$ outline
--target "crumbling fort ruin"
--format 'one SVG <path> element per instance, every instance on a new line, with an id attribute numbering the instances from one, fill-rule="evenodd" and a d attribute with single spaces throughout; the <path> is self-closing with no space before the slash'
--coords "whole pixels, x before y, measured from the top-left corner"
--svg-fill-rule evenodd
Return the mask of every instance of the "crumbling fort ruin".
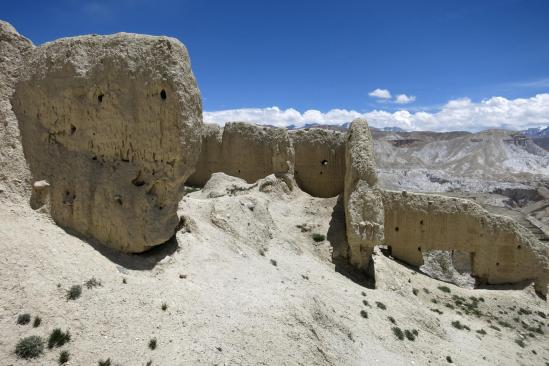
<path id="1" fill-rule="evenodd" d="M 316 129 L 291 131 L 242 123 L 227 123 L 224 127 L 202 124 L 201 102 L 186 50 L 180 42 L 171 38 L 120 34 L 109 36 L 86 36 L 63 39 L 34 48 L 3 23 L 1 38 L 3 51 L 6 44 L 21 43 L 15 60 L 23 67 L 8 65 L 15 76 L 2 84 L 2 136 L 10 136 L 11 144 L 17 145 L 13 126 L 19 125 L 24 153 L 35 188 L 35 200 L 42 202 L 59 225 L 124 252 L 140 252 L 169 240 L 178 225 L 176 211 L 185 183 L 200 186 L 205 184 L 213 172 L 221 172 L 253 182 L 270 174 L 314 196 L 331 197 L 343 194 L 349 262 L 362 270 L 367 269 L 373 248 L 386 243 L 394 257 L 415 266 L 422 265 L 424 251 L 436 249 L 469 252 L 473 274 L 482 282 L 493 284 L 534 281 L 537 290 L 546 294 L 549 278 L 549 250 L 511 219 L 489 214 L 473 202 L 439 196 L 385 191 L 378 188 L 370 130 L 365 120 L 355 120 L 346 133 Z M 47 190 L 46 200 L 42 191 Z"/>

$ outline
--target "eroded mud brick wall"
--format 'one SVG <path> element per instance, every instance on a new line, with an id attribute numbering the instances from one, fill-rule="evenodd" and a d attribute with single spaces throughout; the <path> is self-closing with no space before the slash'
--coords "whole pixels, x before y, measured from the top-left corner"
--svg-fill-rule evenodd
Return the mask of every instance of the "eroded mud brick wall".
<path id="1" fill-rule="evenodd" d="M 377 173 L 373 150 L 372 138 L 366 119 L 356 119 L 351 124 L 347 133 L 345 158 L 346 164 L 344 194 L 344 201 L 347 239 L 348 243 L 348 259 L 351 264 L 360 269 L 367 269 L 373 249 L 377 245 L 382 244 L 384 232 L 384 209 L 380 191 L 377 186 Z"/>
<path id="2" fill-rule="evenodd" d="M 342 193 L 344 188 L 345 166 L 345 153 L 346 133 L 342 132 L 315 128 L 313 129 L 292 131 L 290 135 L 295 153 L 294 173 L 296 182 L 302 190 L 316 197 L 333 197 Z"/>
<path id="3" fill-rule="evenodd" d="M 200 149 L 201 101 L 185 47 L 177 39 L 127 34 L 117 34 L 110 36 L 85 36 L 61 39 L 33 50 L 17 85 L 12 104 L 20 124 L 24 151 L 34 180 L 47 180 L 50 184 L 51 215 L 58 224 L 84 235 L 92 237 L 113 248 L 127 252 L 140 252 L 170 239 L 178 222 L 176 210 L 182 195 L 182 184 L 193 171 Z"/>
<path id="4" fill-rule="evenodd" d="M 8 23 L 0 21 L 0 199 L 9 198 L 19 200 L 30 192 L 30 175 L 24 157 L 17 120 L 12 110 L 10 99 L 13 93 L 16 81 L 19 76 L 20 68 L 24 64 L 26 57 L 33 47 L 32 43 L 24 37 L 18 34 L 16 30 Z"/>
<path id="5" fill-rule="evenodd" d="M 314 129 L 291 131 L 281 128 L 264 127 L 248 123 L 238 122 L 229 122 L 224 128 L 205 123 L 202 135 L 202 151 L 195 172 L 186 183 L 190 185 L 203 186 L 214 172 L 221 172 L 244 179 L 250 183 L 271 174 L 294 174 L 296 182 L 303 191 L 318 197 L 333 197 L 343 192 L 345 169 L 345 133 L 320 129 Z"/>
<path id="6" fill-rule="evenodd" d="M 538 291 L 546 294 L 549 277 L 549 251 L 529 231 L 508 217 L 490 214 L 479 205 L 468 200 L 435 195 L 386 191 L 382 193 L 385 213 L 385 241 L 391 248 L 394 257 L 418 267 L 423 264 L 422 252 L 429 250 L 457 250 L 471 254 L 473 274 L 484 282 L 492 284 L 514 283 L 525 280 L 533 280 Z"/>

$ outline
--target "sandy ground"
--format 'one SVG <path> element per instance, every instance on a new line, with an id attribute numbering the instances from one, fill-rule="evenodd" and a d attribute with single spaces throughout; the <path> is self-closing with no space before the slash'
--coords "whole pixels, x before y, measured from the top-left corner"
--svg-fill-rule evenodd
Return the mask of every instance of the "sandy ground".
<path id="1" fill-rule="evenodd" d="M 115 365 L 206 365 L 447 365 L 447 355 L 456 365 L 547 365 L 549 361 L 549 309 L 547 302 L 537 297 L 528 284 L 509 289 L 464 289 L 432 279 L 395 261 L 378 250 L 374 258 L 375 289 L 369 279 L 332 260 L 332 253 L 341 251 L 344 238 L 341 205 L 336 198 L 326 199 L 314 198 L 299 191 L 288 192 L 285 184 L 270 177 L 254 185 L 217 174 L 203 190 L 188 194 L 180 204 L 179 214 L 185 217 L 185 224 L 173 240 L 144 255 L 124 255 L 110 251 L 98 244 L 71 235 L 51 222 L 46 215 L 31 210 L 26 203 L 16 204 L 5 202 L 0 211 L 0 365 L 56 365 L 61 349 L 70 351 L 69 365 L 96 365 L 99 360 L 110 358 Z M 71 331 L 71 341 L 63 347 L 45 351 L 42 357 L 29 361 L 17 359 L 13 351 L 19 338 L 31 335 L 46 337 L 56 326 Z M 92 278 L 102 281 L 102 286 L 88 289 L 84 286 L 82 296 L 69 302 L 65 296 L 70 285 L 81 284 Z M 17 315 L 25 312 L 42 317 L 42 325 L 16 325 Z M 418 332 L 414 340 L 399 340 L 393 332 L 392 327 Z M 471 295 L 476 298 L 476 314 L 466 314 L 464 304 L 472 304 Z M 327 240 L 315 243 L 312 233 L 326 234 Z M 158 346 L 154 351 L 147 346 L 151 338 L 157 338 Z M 471 330 L 454 328 L 454 320 L 467 325 Z M 515 342 L 524 339 L 524 348 Z M 439 290 L 443 284 L 450 292 Z"/>

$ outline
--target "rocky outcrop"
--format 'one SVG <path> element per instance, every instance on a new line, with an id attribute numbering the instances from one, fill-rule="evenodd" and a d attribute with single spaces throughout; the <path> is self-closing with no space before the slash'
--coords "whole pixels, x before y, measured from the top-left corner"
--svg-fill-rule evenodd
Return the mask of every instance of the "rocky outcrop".
<path id="1" fill-rule="evenodd" d="M 344 188 L 345 166 L 345 153 L 346 133 L 315 128 L 306 130 L 299 130 L 291 132 L 290 135 L 295 153 L 295 179 L 300 188 L 313 196 L 320 197 L 333 197 L 342 193 Z"/>
<path id="2" fill-rule="evenodd" d="M 0 20 L 0 199 L 9 198 L 18 200 L 28 195 L 30 184 L 30 175 L 25 160 L 21 143 L 17 120 L 11 108 L 10 98 L 14 90 L 15 83 L 19 75 L 19 71 L 27 54 L 33 47 L 32 43 L 21 35 L 8 23 Z"/>
<path id="3" fill-rule="evenodd" d="M 360 269 L 367 268 L 374 246 L 383 243 L 384 225 L 384 209 L 381 194 L 377 187 L 377 179 L 371 134 L 366 119 L 356 119 L 350 125 L 347 137 L 346 152 L 346 165 L 344 195 L 344 201 L 349 262 Z"/>
<path id="4" fill-rule="evenodd" d="M 508 217 L 490 214 L 479 205 L 468 200 L 435 195 L 386 191 L 382 193 L 385 213 L 385 242 L 390 248 L 393 256 L 405 262 L 418 267 L 424 263 L 423 253 L 432 250 L 459 251 L 469 253 L 472 273 L 481 283 L 496 284 L 514 283 L 529 280 L 534 281 L 537 291 L 546 295 L 549 282 L 549 251 L 526 229 Z"/>
<path id="5" fill-rule="evenodd" d="M 127 252 L 139 252 L 166 241 L 173 235 L 178 222 L 176 211 L 185 180 L 193 171 L 200 149 L 201 101 L 185 47 L 175 38 L 122 34 L 107 36 L 84 36 L 57 40 L 35 49 L 29 58 L 11 102 L 20 123 L 24 151 L 35 181 L 45 180 L 49 185 L 51 215 L 58 224 L 78 233 L 92 237 L 113 248 Z"/>

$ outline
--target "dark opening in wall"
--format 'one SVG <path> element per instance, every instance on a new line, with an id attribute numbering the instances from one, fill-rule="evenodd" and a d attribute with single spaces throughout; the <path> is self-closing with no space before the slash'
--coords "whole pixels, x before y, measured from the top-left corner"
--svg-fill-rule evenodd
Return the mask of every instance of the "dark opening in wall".
<path id="1" fill-rule="evenodd" d="M 399 231 L 399 227 L 395 227 L 395 231 L 399 232 L 397 231 Z"/>
<path id="2" fill-rule="evenodd" d="M 99 94 L 97 98 L 100 104 L 102 102 L 104 95 L 105 94 Z"/>
<path id="3" fill-rule="evenodd" d="M 423 225 L 424 224 L 423 220 L 420 220 L 420 225 Z"/>
<path id="4" fill-rule="evenodd" d="M 520 250 L 522 248 L 521 245 L 518 245 L 517 248 L 518 249 Z"/>
<path id="5" fill-rule="evenodd" d="M 163 88 L 160 93 L 160 96 L 162 100 L 165 100 L 167 97 L 166 91 Z"/>
<path id="6" fill-rule="evenodd" d="M 328 164 L 328 161 L 324 159 L 324 160 L 321 161 L 321 165 L 323 165 L 323 166 Z"/>
<path id="7" fill-rule="evenodd" d="M 421 247 L 418 247 L 417 250 L 421 252 Z"/>
<path id="8" fill-rule="evenodd" d="M 76 133 L 76 128 L 75 126 L 71 124 L 70 131 L 70 135 L 74 135 L 75 131 Z"/>

